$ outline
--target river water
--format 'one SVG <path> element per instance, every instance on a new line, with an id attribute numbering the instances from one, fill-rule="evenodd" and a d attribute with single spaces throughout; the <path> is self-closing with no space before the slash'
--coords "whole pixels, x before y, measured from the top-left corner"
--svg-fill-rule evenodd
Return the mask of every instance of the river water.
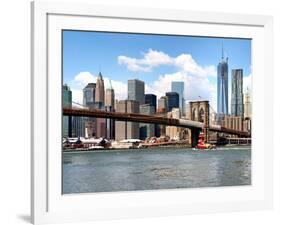
<path id="1" fill-rule="evenodd" d="M 127 191 L 184 188 L 209 187 L 226 186 L 251 185 L 251 152 L 250 147 L 238 147 L 236 148 L 224 148 L 212 151 L 194 151 L 190 149 L 157 148 L 142 150 L 122 150 L 68 153 L 63 153 L 63 193 L 78 193 L 101 192 Z"/>

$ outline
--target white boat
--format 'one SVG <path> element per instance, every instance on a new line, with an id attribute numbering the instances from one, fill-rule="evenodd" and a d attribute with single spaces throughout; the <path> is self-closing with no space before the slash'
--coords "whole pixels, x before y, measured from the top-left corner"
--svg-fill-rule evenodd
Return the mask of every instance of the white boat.
<path id="1" fill-rule="evenodd" d="M 87 149 L 104 149 L 104 147 L 102 146 L 92 146 Z"/>

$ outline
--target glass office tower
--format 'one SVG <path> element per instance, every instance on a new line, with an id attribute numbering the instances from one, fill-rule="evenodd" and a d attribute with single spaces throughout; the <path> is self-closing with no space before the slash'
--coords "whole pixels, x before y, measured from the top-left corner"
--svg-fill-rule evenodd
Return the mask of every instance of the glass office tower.
<path id="1" fill-rule="evenodd" d="M 166 93 L 167 101 L 167 111 L 170 112 L 171 112 L 173 108 L 179 108 L 179 94 L 176 92 L 168 92 Z"/>
<path id="2" fill-rule="evenodd" d="M 154 107 L 155 112 L 157 108 L 157 96 L 153 94 L 145 94 L 145 104 L 148 104 Z"/>
<path id="3" fill-rule="evenodd" d="M 225 61 L 222 53 L 222 58 L 220 63 L 218 64 L 217 71 L 217 111 L 218 115 L 227 115 L 228 113 L 228 59 L 227 57 Z"/>
<path id="4" fill-rule="evenodd" d="M 71 116 L 63 116 L 63 137 L 71 137 L 72 135 L 72 120 Z M 68 108 L 72 106 L 72 91 L 71 91 L 69 86 L 65 84 L 64 86 L 63 84 L 63 107 L 68 107 Z"/>
<path id="5" fill-rule="evenodd" d="M 233 69 L 232 72 L 232 76 L 231 83 L 232 87 L 231 92 L 231 114 L 235 116 L 238 116 L 243 117 L 244 113 L 243 93 L 243 70 L 241 69 Z"/>
<path id="6" fill-rule="evenodd" d="M 133 80 L 128 80 L 128 100 L 133 100 L 139 102 L 140 105 L 145 103 L 145 96 L 144 91 L 145 93 L 144 83 L 143 81 L 136 79 L 131 79 Z"/>
<path id="7" fill-rule="evenodd" d="M 181 114 L 184 114 L 185 109 L 184 102 L 184 82 L 180 81 L 172 81 L 171 86 L 171 91 L 173 92 L 177 92 L 179 96 L 179 106 Z"/>

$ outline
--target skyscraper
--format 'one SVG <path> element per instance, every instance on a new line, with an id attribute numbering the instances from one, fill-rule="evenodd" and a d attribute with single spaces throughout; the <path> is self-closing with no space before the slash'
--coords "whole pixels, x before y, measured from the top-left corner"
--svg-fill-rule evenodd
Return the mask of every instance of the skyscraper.
<path id="1" fill-rule="evenodd" d="M 105 102 L 105 98 L 104 81 L 101 72 L 99 72 L 96 82 L 95 97 L 95 109 L 100 109 L 104 110 Z M 102 137 L 106 137 L 106 119 L 102 118 L 96 118 L 96 137 L 98 138 Z"/>
<path id="2" fill-rule="evenodd" d="M 168 109 L 167 108 L 167 98 L 166 96 L 162 96 L 162 98 L 161 96 L 159 100 L 158 98 L 158 105 L 157 112 L 160 113 L 166 113 Z"/>
<path id="3" fill-rule="evenodd" d="M 94 107 L 95 99 L 95 94 L 96 84 L 94 83 L 88 83 L 84 89 L 83 90 L 83 105 L 87 107 L 91 107 L 90 108 Z"/>
<path id="4" fill-rule="evenodd" d="M 171 112 L 173 108 L 179 108 L 179 94 L 176 92 L 168 92 L 166 93 L 167 101 L 167 111 L 170 112 Z"/>
<path id="5" fill-rule="evenodd" d="M 75 124 L 74 128 L 75 128 L 74 132 L 75 136 L 79 136 L 92 137 L 96 135 L 96 120 L 95 118 L 85 117 L 78 117 L 73 119 L 73 124 Z M 96 84 L 94 83 L 88 83 L 84 89 L 83 90 L 83 105 L 91 109 L 94 109 L 95 107 L 95 98 Z"/>
<path id="6" fill-rule="evenodd" d="M 249 119 L 251 118 L 251 98 L 249 89 L 247 87 L 247 90 L 244 97 L 244 118 Z"/>
<path id="7" fill-rule="evenodd" d="M 114 90 L 112 86 L 111 81 L 110 82 L 110 87 L 106 89 L 105 98 L 105 110 L 111 112 L 115 111 L 115 95 Z M 115 139 L 115 121 L 116 120 L 107 118 L 106 121 L 106 138 L 110 140 Z"/>
<path id="8" fill-rule="evenodd" d="M 101 73 L 100 72 L 97 78 L 96 84 L 95 95 L 95 102 L 99 102 L 103 107 L 104 105 L 104 100 L 105 102 L 104 93 L 105 95 L 104 86 L 104 81 Z"/>
<path id="9" fill-rule="evenodd" d="M 234 116 L 238 116 L 243 117 L 244 115 L 243 93 L 243 70 L 241 69 L 234 69 L 232 70 L 231 87 L 232 85 L 231 94 L 231 114 Z"/>
<path id="10" fill-rule="evenodd" d="M 115 97 L 114 88 L 113 90 L 112 86 L 110 81 L 110 87 L 106 89 L 105 98 L 105 106 L 110 106 L 112 109 L 112 111 L 115 107 Z"/>
<path id="11" fill-rule="evenodd" d="M 157 96 L 153 94 L 145 94 L 145 104 L 147 104 L 154 108 L 154 113 L 152 114 L 155 114 L 157 110 Z M 155 136 L 159 137 L 160 135 L 160 129 L 159 124 L 155 124 L 154 127 L 154 136 Z M 140 130 L 140 134 L 141 136 L 141 132 Z M 141 112 L 141 109 L 140 110 Z"/>
<path id="12" fill-rule="evenodd" d="M 63 116 L 63 137 L 71 137 L 72 135 L 72 120 L 71 116 Z M 72 93 L 70 89 L 70 87 L 65 84 L 64 86 L 63 84 L 63 107 L 71 107 L 72 105 Z"/>
<path id="13" fill-rule="evenodd" d="M 171 91 L 173 92 L 177 92 L 179 96 L 179 107 L 182 115 L 183 114 L 185 113 L 184 95 L 184 82 L 180 81 L 172 81 L 171 86 Z"/>
<path id="14" fill-rule="evenodd" d="M 145 94 L 145 104 L 148 104 L 154 107 L 155 112 L 157 108 L 157 106 L 156 108 L 157 104 L 157 96 L 153 94 Z"/>
<path id="15" fill-rule="evenodd" d="M 140 80 L 136 79 L 131 79 L 133 80 L 128 80 L 128 100 L 131 100 L 138 101 L 140 105 L 145 103 L 144 84 L 144 82 Z"/>
<path id="16" fill-rule="evenodd" d="M 227 115 L 228 113 L 228 58 L 226 58 L 226 61 L 224 60 L 223 49 L 222 47 L 222 55 L 221 62 L 218 64 L 217 69 L 217 113 L 220 115 Z"/>

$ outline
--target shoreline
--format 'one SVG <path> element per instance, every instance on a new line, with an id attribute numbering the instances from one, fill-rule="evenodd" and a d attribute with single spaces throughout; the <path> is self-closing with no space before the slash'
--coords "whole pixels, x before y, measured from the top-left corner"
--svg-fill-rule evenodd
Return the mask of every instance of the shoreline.
<path id="1" fill-rule="evenodd" d="M 162 149 L 174 148 L 175 150 L 180 149 L 185 149 L 188 151 L 194 151 L 194 148 L 190 147 L 190 145 L 177 145 L 179 146 L 171 145 L 167 145 L 163 146 L 154 146 L 143 148 L 115 148 L 95 149 L 80 149 L 66 150 L 62 150 L 62 153 L 74 153 L 93 152 L 113 152 L 120 151 L 118 152 L 125 151 L 144 151 L 155 150 L 155 149 L 160 151 Z M 208 151 L 227 150 L 236 150 L 238 147 L 239 149 L 238 150 L 246 150 L 250 149 L 251 151 L 251 145 L 243 144 L 245 145 L 230 145 L 218 146 L 217 148 L 210 150 L 196 150 L 199 151 L 203 151 L 201 152 Z"/>

